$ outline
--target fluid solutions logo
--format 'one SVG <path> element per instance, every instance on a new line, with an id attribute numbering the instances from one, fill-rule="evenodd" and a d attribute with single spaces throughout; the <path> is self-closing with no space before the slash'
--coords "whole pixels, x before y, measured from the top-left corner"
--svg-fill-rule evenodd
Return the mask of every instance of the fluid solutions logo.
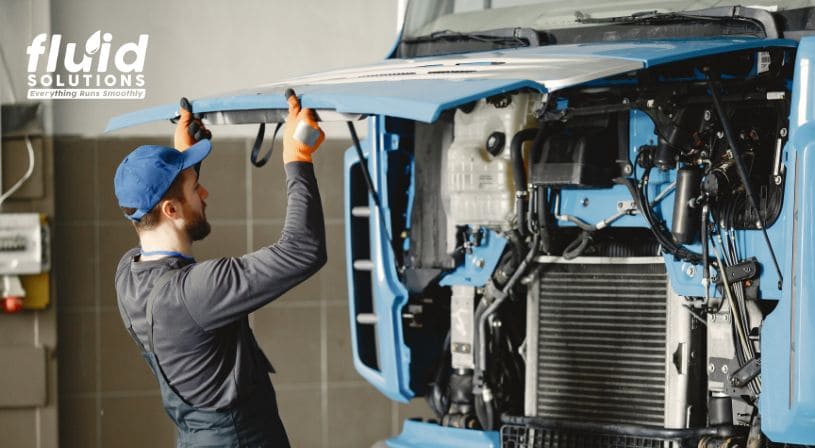
<path id="1" fill-rule="evenodd" d="M 48 33 L 35 36 L 26 50 L 28 57 L 27 71 L 28 99 L 144 99 L 146 94 L 143 70 L 146 56 L 149 36 L 145 34 L 140 35 L 137 42 L 129 42 L 121 45 L 114 51 L 112 34 L 99 30 L 90 35 L 84 45 L 84 50 L 78 50 L 79 44 L 71 42 L 62 45 L 62 35 L 54 34 L 48 40 Z M 43 60 L 45 64 L 45 72 L 37 72 Z"/>

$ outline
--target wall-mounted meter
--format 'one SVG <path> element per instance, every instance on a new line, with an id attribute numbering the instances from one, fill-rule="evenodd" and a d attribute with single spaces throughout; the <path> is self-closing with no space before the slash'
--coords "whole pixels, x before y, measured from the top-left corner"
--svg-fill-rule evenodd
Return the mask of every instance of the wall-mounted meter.
<path id="1" fill-rule="evenodd" d="M 50 270 L 50 248 L 47 228 L 44 224 L 40 214 L 32 213 L 1 213 L 0 218 L 0 274 L 6 275 L 38 274 Z"/>
<path id="2" fill-rule="evenodd" d="M 50 241 L 48 229 L 41 214 L 31 213 L 1 213 L 0 218 L 0 274 L 2 278 L 0 299 L 3 300 L 3 309 L 8 312 L 15 312 L 21 310 L 27 294 L 19 275 L 30 276 L 44 273 L 50 271 Z"/>

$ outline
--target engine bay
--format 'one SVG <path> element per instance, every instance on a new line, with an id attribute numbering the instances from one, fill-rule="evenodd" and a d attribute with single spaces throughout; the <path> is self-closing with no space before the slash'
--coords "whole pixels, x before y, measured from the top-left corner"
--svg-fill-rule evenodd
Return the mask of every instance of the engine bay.
<path id="1" fill-rule="evenodd" d="M 388 152 L 388 224 L 397 272 L 410 295 L 402 311 L 405 344 L 411 348 L 411 389 L 425 397 L 440 425 L 468 429 L 501 430 L 504 446 L 568 446 L 578 440 L 601 447 L 609 433 L 632 439 L 613 446 L 725 446 L 759 437 L 758 399 L 761 393 L 761 324 L 780 298 L 782 275 L 777 259 L 787 256 L 777 225 L 788 185 L 782 148 L 786 142 L 794 49 L 768 48 L 679 61 L 546 93 L 524 89 L 484 98 L 447 111 L 432 124 L 388 117 L 383 124 L 388 134 L 398 135 L 399 148 Z M 352 168 L 351 197 L 365 197 L 364 169 Z M 375 367 L 377 347 L 360 347 L 362 362 Z M 357 317 L 357 333 L 373 331 Z M 356 288 L 364 288 L 371 281 L 359 276 Z M 356 207 L 355 217 L 367 217 L 364 207 Z M 350 253 L 369 251 L 356 242 Z"/>

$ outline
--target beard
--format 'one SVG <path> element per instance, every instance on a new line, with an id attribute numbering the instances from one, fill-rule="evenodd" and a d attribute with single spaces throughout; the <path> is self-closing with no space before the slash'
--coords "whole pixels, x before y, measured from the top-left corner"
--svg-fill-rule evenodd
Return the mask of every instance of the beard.
<path id="1" fill-rule="evenodd" d="M 202 212 L 187 222 L 186 231 L 192 242 L 193 241 L 199 241 L 204 239 L 210 233 L 211 229 L 210 223 L 208 222 L 204 213 Z"/>

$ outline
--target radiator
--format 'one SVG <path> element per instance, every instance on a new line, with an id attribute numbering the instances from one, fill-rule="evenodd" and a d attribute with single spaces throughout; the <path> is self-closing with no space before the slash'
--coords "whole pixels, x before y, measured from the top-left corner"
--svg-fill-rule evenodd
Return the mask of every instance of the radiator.
<path id="1" fill-rule="evenodd" d="M 683 299 L 671 293 L 662 258 L 584 258 L 569 262 L 544 256 L 529 290 L 527 320 L 527 367 L 525 401 L 525 415 L 583 421 L 638 424 L 676 428 L 686 427 L 691 410 L 688 398 L 688 365 L 693 354 L 691 344 L 691 317 L 680 307 Z"/>

